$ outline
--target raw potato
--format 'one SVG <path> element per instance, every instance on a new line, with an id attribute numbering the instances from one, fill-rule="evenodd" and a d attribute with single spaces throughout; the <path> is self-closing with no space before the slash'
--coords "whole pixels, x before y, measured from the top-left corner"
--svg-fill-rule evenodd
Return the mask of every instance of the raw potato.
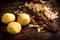
<path id="1" fill-rule="evenodd" d="M 2 17 L 2 21 L 3 23 L 7 23 L 11 22 L 15 20 L 15 15 L 11 13 L 5 13 Z"/>
<path id="2" fill-rule="evenodd" d="M 43 6 L 41 5 L 36 5 L 37 7 L 36 6 L 36 11 L 38 11 L 38 12 L 42 10 L 43 10 Z"/>
<path id="3" fill-rule="evenodd" d="M 9 23 L 7 27 L 7 31 L 12 34 L 16 34 L 20 32 L 21 30 L 21 25 L 17 22 L 13 22 Z"/>
<path id="4" fill-rule="evenodd" d="M 18 21 L 21 25 L 25 26 L 26 25 L 30 22 L 30 16 L 28 14 L 22 13 L 24 14 L 20 14 L 18 17 Z"/>

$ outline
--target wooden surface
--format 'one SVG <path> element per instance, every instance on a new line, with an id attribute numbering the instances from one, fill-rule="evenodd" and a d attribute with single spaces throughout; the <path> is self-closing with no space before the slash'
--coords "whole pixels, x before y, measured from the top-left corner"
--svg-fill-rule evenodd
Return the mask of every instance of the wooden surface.
<path id="1" fill-rule="evenodd" d="M 60 40 L 60 31 L 56 33 L 52 33 L 46 30 L 44 30 L 40 33 L 37 32 L 37 30 L 32 28 L 30 29 L 26 27 L 24 28 L 23 28 L 21 32 L 19 34 L 13 35 L 10 34 L 6 32 L 4 32 L 0 30 L 0 40 Z M 2 23 L 1 22 L 1 14 L 2 14 L 6 12 L 12 12 L 16 11 L 19 5 L 21 5 L 20 1 L 16 1 L 8 4 L 4 4 L 2 5 L 1 3 L 0 8 L 0 27 L 6 26 Z M 59 28 L 60 24 L 60 19 L 59 17 L 56 23 L 58 26 Z M 59 14 L 59 16 L 60 16 L 60 15 Z"/>

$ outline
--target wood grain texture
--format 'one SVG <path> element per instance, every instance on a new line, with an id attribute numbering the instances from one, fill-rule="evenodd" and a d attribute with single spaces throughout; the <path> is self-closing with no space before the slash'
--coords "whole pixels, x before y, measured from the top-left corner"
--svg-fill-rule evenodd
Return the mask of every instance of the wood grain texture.
<path id="1" fill-rule="evenodd" d="M 60 40 L 60 31 L 57 33 L 52 33 L 46 30 L 43 30 L 43 32 L 39 33 L 34 29 L 32 28 L 30 29 L 26 27 L 22 29 L 21 33 L 20 33 L 16 35 L 12 35 L 6 32 L 4 32 L 0 30 L 0 40 Z M 3 6 L 1 3 L 0 8 L 0 28 L 6 26 L 5 24 L 1 23 L 1 17 L 3 13 L 7 12 L 11 12 L 16 11 L 19 5 L 21 5 L 22 2 L 20 1 L 13 1 L 15 2 L 11 2 L 7 4 L 8 3 L 4 4 L 3 2 Z M 60 17 L 56 23 L 58 24 L 59 27 L 60 25 Z M 59 11 L 60 9 L 58 10 L 56 11 Z M 52 3 L 53 3 L 53 2 L 52 1 Z M 56 5 L 55 4 L 55 6 L 56 6 Z M 59 16 L 60 16 L 60 15 L 59 14 Z"/>

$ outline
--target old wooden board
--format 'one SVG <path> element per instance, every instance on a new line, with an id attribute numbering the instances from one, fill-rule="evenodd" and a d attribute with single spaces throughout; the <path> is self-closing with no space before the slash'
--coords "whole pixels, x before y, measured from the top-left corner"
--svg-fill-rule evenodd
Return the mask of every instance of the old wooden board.
<path id="1" fill-rule="evenodd" d="M 51 33 L 50 31 L 44 30 L 41 32 L 36 32 L 38 31 L 32 28 L 29 28 L 25 27 L 19 34 L 13 35 L 10 34 L 6 32 L 4 32 L 0 30 L 0 40 L 60 40 L 60 31 L 59 31 L 56 33 Z M 0 28 L 6 25 L 2 23 L 1 22 L 1 15 L 6 12 L 13 12 L 17 10 L 18 9 L 18 5 L 19 6 L 23 3 L 19 1 L 14 1 L 14 2 L 6 4 L 4 4 L 2 5 L 1 3 L 0 8 Z M 59 17 L 56 23 L 56 26 L 57 24 L 59 28 L 60 24 L 60 19 Z M 58 12 L 60 10 L 59 8 Z M 59 16 L 60 18 L 60 13 Z"/>

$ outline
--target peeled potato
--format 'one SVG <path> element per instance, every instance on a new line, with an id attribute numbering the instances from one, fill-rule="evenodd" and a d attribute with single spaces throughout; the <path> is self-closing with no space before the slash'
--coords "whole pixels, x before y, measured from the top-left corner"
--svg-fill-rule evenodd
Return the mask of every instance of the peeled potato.
<path id="1" fill-rule="evenodd" d="M 30 22 L 30 16 L 28 14 L 22 13 L 24 14 L 20 14 L 18 17 L 18 21 L 21 25 L 25 26 L 26 25 Z"/>
<path id="2" fill-rule="evenodd" d="M 43 6 L 41 5 L 37 7 L 36 10 L 36 11 L 40 11 L 43 10 Z"/>
<path id="3" fill-rule="evenodd" d="M 7 31 L 12 34 L 16 34 L 20 32 L 21 30 L 21 25 L 17 22 L 13 22 L 9 23 L 7 27 Z"/>
<path id="4" fill-rule="evenodd" d="M 2 21 L 3 23 L 7 23 L 11 22 L 15 20 L 15 15 L 11 13 L 5 13 L 2 17 Z"/>

